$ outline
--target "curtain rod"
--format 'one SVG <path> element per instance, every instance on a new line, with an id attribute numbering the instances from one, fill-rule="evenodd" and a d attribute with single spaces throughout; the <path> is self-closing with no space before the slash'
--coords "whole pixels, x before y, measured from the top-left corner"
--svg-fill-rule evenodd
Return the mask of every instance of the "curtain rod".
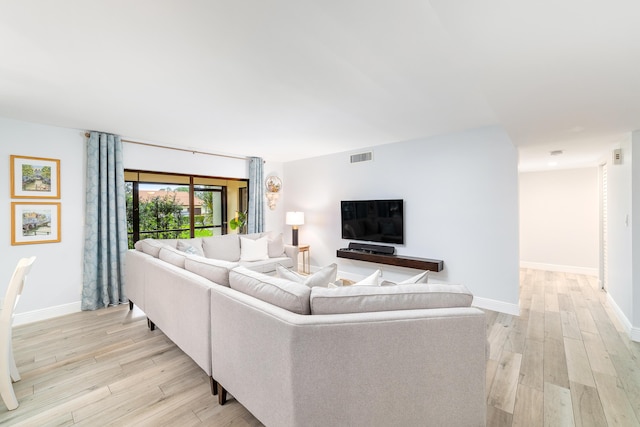
<path id="1" fill-rule="evenodd" d="M 186 152 L 194 154 L 200 154 L 221 157 L 236 159 L 244 160 L 248 160 L 249 158 L 245 156 L 238 156 L 221 154 L 206 152 L 195 150 L 183 148 L 172 147 L 155 144 L 123 139 L 121 137 L 121 141 L 127 143 L 140 145 L 171 150 Z M 90 137 L 90 133 L 85 131 L 85 137 Z"/>

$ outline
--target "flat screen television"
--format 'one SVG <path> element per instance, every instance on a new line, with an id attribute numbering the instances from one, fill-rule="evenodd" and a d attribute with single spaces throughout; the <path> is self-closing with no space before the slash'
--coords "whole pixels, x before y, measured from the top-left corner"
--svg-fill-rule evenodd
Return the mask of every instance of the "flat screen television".
<path id="1" fill-rule="evenodd" d="M 343 239 L 366 241 L 393 244 L 404 244 L 404 230 L 403 199 L 393 199 L 391 200 L 367 200 L 341 201 L 341 231 Z"/>

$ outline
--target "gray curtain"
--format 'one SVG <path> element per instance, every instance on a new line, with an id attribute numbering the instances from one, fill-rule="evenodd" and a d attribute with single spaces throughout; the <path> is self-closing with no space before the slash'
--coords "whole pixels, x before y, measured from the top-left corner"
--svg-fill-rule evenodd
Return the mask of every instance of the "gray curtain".
<path id="1" fill-rule="evenodd" d="M 124 291 L 124 258 L 128 247 L 127 240 L 124 173 L 122 143 L 119 136 L 91 131 L 87 144 L 85 234 L 83 270 L 82 310 L 92 310 L 122 303 L 127 301 Z"/>
<path id="2" fill-rule="evenodd" d="M 264 190 L 263 159 L 258 157 L 251 157 L 249 160 L 249 187 L 248 210 L 248 214 L 247 233 L 253 233 L 262 232 L 264 228 Z"/>

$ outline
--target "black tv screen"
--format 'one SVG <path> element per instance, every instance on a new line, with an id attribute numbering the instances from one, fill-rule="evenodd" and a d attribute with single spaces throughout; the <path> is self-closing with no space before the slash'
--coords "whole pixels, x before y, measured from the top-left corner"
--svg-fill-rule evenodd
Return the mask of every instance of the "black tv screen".
<path id="1" fill-rule="evenodd" d="M 396 244 L 404 244 L 403 207 L 403 199 L 395 199 L 393 200 L 368 200 L 346 201 L 341 201 L 341 216 L 342 238 L 344 239 Z"/>

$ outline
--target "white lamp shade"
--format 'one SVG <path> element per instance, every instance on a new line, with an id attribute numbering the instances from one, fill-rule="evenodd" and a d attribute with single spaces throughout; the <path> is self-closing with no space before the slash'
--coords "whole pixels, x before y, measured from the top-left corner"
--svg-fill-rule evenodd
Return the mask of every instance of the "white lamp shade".
<path id="1" fill-rule="evenodd" d="M 286 224 L 289 225 L 303 225 L 304 223 L 304 212 L 287 212 L 286 215 Z"/>

